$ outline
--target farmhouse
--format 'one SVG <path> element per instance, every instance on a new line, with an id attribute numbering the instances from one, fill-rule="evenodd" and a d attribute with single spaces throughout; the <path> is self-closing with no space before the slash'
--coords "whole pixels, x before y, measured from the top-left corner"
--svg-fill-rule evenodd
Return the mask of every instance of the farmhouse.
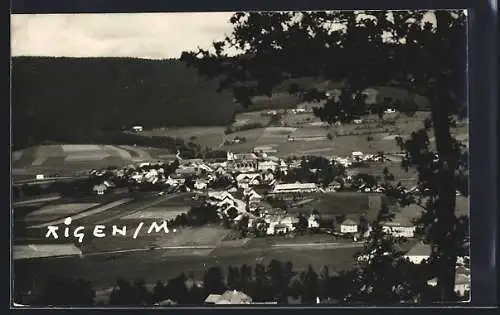
<path id="1" fill-rule="evenodd" d="M 350 219 L 347 219 L 341 223 L 341 233 L 349 234 L 358 232 L 358 226 L 356 222 Z"/>
<path id="2" fill-rule="evenodd" d="M 308 228 L 311 229 L 319 228 L 319 215 L 312 213 L 308 218 Z"/>
<path id="3" fill-rule="evenodd" d="M 141 132 L 143 131 L 143 127 L 138 125 L 137 126 L 133 126 L 132 129 L 132 131 L 137 132 Z"/>
<path id="4" fill-rule="evenodd" d="M 278 168 L 279 164 L 273 161 L 261 161 L 263 162 L 258 162 L 258 170 L 261 171 L 270 171 L 274 172 Z"/>
<path id="5" fill-rule="evenodd" d="M 243 191 L 243 195 L 246 199 L 247 197 L 250 202 L 254 201 L 257 202 L 257 201 L 261 201 L 263 197 L 259 194 L 253 189 L 252 188 L 248 188 Z"/>
<path id="6" fill-rule="evenodd" d="M 355 151 L 351 153 L 352 158 L 355 159 L 362 159 L 364 155 L 362 152 L 358 151 Z"/>
<path id="7" fill-rule="evenodd" d="M 201 179 L 197 179 L 194 184 L 194 188 L 199 189 L 197 190 L 202 190 L 207 188 L 208 182 L 205 180 Z"/>
<path id="8" fill-rule="evenodd" d="M 416 264 L 420 264 L 429 258 L 431 254 L 431 249 L 430 245 L 420 242 L 415 245 L 408 251 L 404 257 L 404 258 L 409 260 L 411 262 Z"/>
<path id="9" fill-rule="evenodd" d="M 414 225 L 410 223 L 400 222 L 390 221 L 392 222 L 384 222 L 382 226 L 383 231 L 386 233 L 393 235 L 395 237 L 403 237 L 410 238 L 414 237 L 416 229 Z"/>
<path id="10" fill-rule="evenodd" d="M 103 184 L 98 184 L 100 185 L 94 185 L 93 188 L 93 192 L 94 192 L 98 195 L 104 195 L 108 188 L 107 186 Z"/>
<path id="11" fill-rule="evenodd" d="M 278 215 L 269 215 L 264 218 L 264 220 L 268 225 L 267 229 L 266 234 L 270 235 L 279 234 L 285 234 L 294 230 L 295 230 L 294 224 L 298 221 L 296 219 L 288 216 Z"/>
<path id="12" fill-rule="evenodd" d="M 254 186 L 259 185 L 261 181 L 261 177 L 260 174 L 256 173 L 243 173 L 236 176 L 236 180 L 238 187 L 243 188 L 247 188 L 250 186 Z"/>
<path id="13" fill-rule="evenodd" d="M 396 237 L 402 237 L 411 238 L 415 236 L 416 230 L 416 226 L 412 223 L 413 219 L 421 215 L 423 210 L 417 205 L 414 204 L 403 207 L 390 206 L 391 212 L 395 213 L 392 221 L 382 223 L 383 231 L 392 235 Z"/>
<path id="14" fill-rule="evenodd" d="M 270 195 L 277 196 L 284 198 L 303 197 L 313 194 L 317 193 L 319 190 L 315 183 L 293 183 L 291 184 L 279 184 L 275 185 L 274 189 L 270 193 Z"/>

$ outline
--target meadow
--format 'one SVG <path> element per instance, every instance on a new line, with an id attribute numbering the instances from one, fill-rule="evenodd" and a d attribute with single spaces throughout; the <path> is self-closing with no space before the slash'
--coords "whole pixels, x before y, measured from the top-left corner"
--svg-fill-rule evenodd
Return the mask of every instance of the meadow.
<path id="1" fill-rule="evenodd" d="M 50 259 L 31 261 L 24 261 L 16 262 L 16 267 L 19 273 L 23 271 L 36 273 L 39 279 L 55 273 L 72 278 L 79 277 L 90 280 L 98 288 L 108 288 L 114 285 L 118 278 L 136 279 L 141 278 L 148 283 L 154 283 L 159 280 L 165 281 L 182 273 L 201 279 L 205 271 L 212 266 L 217 266 L 226 271 L 228 266 L 254 265 L 260 263 L 267 265 L 273 258 L 284 262 L 291 261 L 296 271 L 305 270 L 310 264 L 318 271 L 325 265 L 329 266 L 331 270 L 344 270 L 353 264 L 353 256 L 360 248 L 345 248 L 333 250 L 322 250 L 305 248 L 300 250 L 283 248 L 275 249 L 270 247 L 250 249 L 242 251 L 241 248 L 227 247 L 221 247 L 214 250 L 209 249 L 185 250 L 161 250 L 134 252 L 127 252 L 122 254 L 96 255 L 80 258 Z"/>
<path id="2" fill-rule="evenodd" d="M 333 219 L 337 216 L 345 214 L 347 216 L 358 216 L 361 214 L 366 214 L 368 218 L 374 218 L 379 211 L 380 210 L 382 197 L 378 194 L 370 194 L 354 192 L 334 192 L 321 194 L 316 198 L 312 199 L 307 202 L 301 203 L 286 210 L 291 214 L 298 214 L 300 213 L 308 215 L 314 210 L 318 211 L 323 219 Z"/>
<path id="3" fill-rule="evenodd" d="M 85 144 L 79 145 L 44 145 L 32 147 L 19 151 L 13 152 L 12 166 L 14 177 L 19 179 L 32 177 L 37 174 L 44 174 L 49 177 L 52 173 L 61 176 L 72 176 L 79 172 L 86 171 L 95 168 L 104 168 L 110 166 L 118 167 L 133 162 L 155 160 L 160 159 L 160 155 L 171 153 L 164 149 L 153 150 L 149 148 L 145 148 L 132 146 L 99 145 Z"/>

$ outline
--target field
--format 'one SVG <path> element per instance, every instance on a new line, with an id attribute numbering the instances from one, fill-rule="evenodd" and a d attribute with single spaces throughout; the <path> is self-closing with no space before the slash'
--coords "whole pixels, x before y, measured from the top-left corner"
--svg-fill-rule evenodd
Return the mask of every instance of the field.
<path id="1" fill-rule="evenodd" d="M 72 278 L 81 277 L 92 281 L 97 288 L 110 288 L 121 276 L 129 279 L 142 278 L 149 283 L 153 283 L 160 279 L 165 280 L 178 275 L 182 272 L 191 273 L 199 279 L 205 270 L 211 266 L 219 266 L 225 269 L 229 266 L 246 264 L 251 265 L 258 263 L 268 264 L 272 258 L 284 261 L 291 260 L 297 270 L 305 269 L 310 264 L 318 270 L 327 263 L 332 269 L 344 269 L 352 263 L 352 256 L 359 248 L 341 246 L 334 249 L 315 246 L 314 236 L 297 237 L 294 241 L 303 245 L 299 247 L 287 247 L 285 238 L 237 239 L 230 236 L 235 233 L 217 226 L 207 226 L 196 228 L 170 228 L 169 232 L 148 230 L 152 223 L 162 223 L 155 214 L 161 213 L 176 212 L 187 208 L 191 199 L 191 194 L 182 194 L 166 196 L 161 198 L 143 194 L 135 196 L 133 200 L 98 213 L 91 210 L 85 212 L 90 214 L 76 221 L 72 226 L 84 225 L 86 233 L 81 247 L 83 257 L 67 258 L 47 258 L 32 260 L 15 261 L 16 275 L 22 277 L 36 274 L 38 279 L 42 279 L 48 275 L 54 273 Z M 90 234 L 95 224 L 102 224 L 106 226 L 104 230 L 106 237 L 97 239 Z M 120 228 L 126 225 L 126 235 L 112 235 L 113 224 Z M 137 238 L 132 237 L 140 221 L 144 224 Z M 59 251 L 52 249 L 53 255 L 64 253 L 64 244 Z M 27 247 L 31 244 L 47 244 L 47 240 L 33 243 L 23 242 Z M 41 235 L 45 235 L 45 229 L 32 230 Z M 51 243 L 64 243 L 62 239 Z M 64 242 L 74 242 L 72 237 Z M 52 205 L 52 210 L 59 209 Z M 152 251 L 151 246 L 157 247 Z"/>
<path id="2" fill-rule="evenodd" d="M 25 221 L 29 223 L 51 221 L 62 217 L 63 216 L 71 216 L 77 213 L 99 205 L 99 203 L 66 203 L 68 204 L 51 205 L 45 206 L 38 210 L 30 213 L 25 216 Z"/>
<path id="3" fill-rule="evenodd" d="M 345 248 L 333 250 L 303 249 L 298 250 L 285 248 L 276 249 L 269 247 L 241 250 L 241 248 L 222 247 L 214 250 L 207 249 L 171 250 L 163 250 L 147 251 L 107 255 L 97 255 L 80 258 L 50 259 L 35 261 L 22 261 L 16 263 L 16 275 L 23 273 L 35 273 L 40 280 L 53 273 L 73 278 L 80 277 L 90 280 L 98 288 L 108 288 L 114 285 L 118 278 L 126 278 L 131 280 L 141 278 L 148 283 L 154 283 L 159 280 L 166 280 L 179 275 L 182 271 L 187 275 L 191 274 L 197 278 L 201 278 L 205 270 L 213 266 L 220 266 L 225 272 L 228 266 L 253 265 L 257 263 L 267 264 L 273 259 L 292 262 L 296 271 L 305 270 L 309 264 L 319 271 L 322 266 L 327 265 L 333 270 L 345 269 L 353 263 L 353 255 L 360 249 L 356 248 Z"/>
<path id="4" fill-rule="evenodd" d="M 212 266 L 221 267 L 225 273 L 228 266 L 254 265 L 258 263 L 266 265 L 273 259 L 292 262 L 295 271 L 305 270 L 310 264 L 317 271 L 326 264 L 332 271 L 344 270 L 353 264 L 353 255 L 360 250 L 361 244 L 354 244 L 322 234 L 297 236 L 292 239 L 278 236 L 261 238 L 232 240 L 227 237 L 232 232 L 217 226 L 206 226 L 198 228 L 178 228 L 174 230 L 147 233 L 150 224 L 159 220 L 148 218 L 131 218 L 130 214 L 140 209 L 144 213 L 151 213 L 180 207 L 190 199 L 190 194 L 172 195 L 170 199 L 143 196 L 123 205 L 110 209 L 104 213 L 91 216 L 84 220 L 86 228 L 99 223 L 105 224 L 107 237 L 103 238 L 86 237 L 81 248 L 84 256 L 69 258 L 49 258 L 30 260 L 15 261 L 15 276 L 19 277 L 17 285 L 22 286 L 32 274 L 40 281 L 52 274 L 74 278 L 80 277 L 91 281 L 96 289 L 107 289 L 113 286 L 120 277 L 132 280 L 142 278 L 150 285 L 159 280 L 164 281 L 177 276 L 182 272 L 200 279 L 205 271 Z M 354 213 L 371 205 L 368 196 L 355 193 L 324 194 L 314 207 L 333 214 L 350 203 Z M 111 225 L 127 226 L 126 236 L 111 235 L 110 230 Z M 143 222 L 144 226 L 136 239 L 132 236 L 139 222 Z M 154 245 L 156 249 L 150 249 Z"/>
<path id="5" fill-rule="evenodd" d="M 283 114 L 284 127 L 274 127 L 260 128 L 237 132 L 225 136 L 227 140 L 237 137 L 245 137 L 246 143 L 227 145 L 221 148 L 236 152 L 247 152 L 256 146 L 271 146 L 278 150 L 277 156 L 324 155 L 322 156 L 348 155 L 354 151 L 360 151 L 366 153 L 375 153 L 380 151 L 389 152 L 400 151 L 394 139 L 398 136 L 406 138 L 413 132 L 423 127 L 423 121 L 429 114 L 425 112 L 418 112 L 412 117 L 391 114 L 384 116 L 384 122 L 374 115 L 366 116 L 361 124 L 346 124 L 336 127 L 324 127 L 324 123 L 311 113 L 294 114 L 290 113 Z M 236 121 L 243 123 L 262 122 L 261 111 L 236 115 Z M 452 130 L 453 134 L 462 141 L 467 141 L 467 124 L 462 124 Z M 332 140 L 328 140 L 327 136 L 329 132 L 332 136 Z M 430 139 L 432 148 L 434 139 L 431 134 Z M 288 137 L 292 137 L 295 141 L 288 141 Z"/>
<path id="6" fill-rule="evenodd" d="M 232 125 L 234 127 L 239 127 L 243 126 L 247 124 L 255 123 L 259 123 L 263 125 L 264 127 L 269 122 L 270 118 L 270 116 L 264 114 L 268 111 L 253 111 L 251 112 L 247 112 L 241 113 L 236 115 L 236 118 Z"/>
<path id="7" fill-rule="evenodd" d="M 317 210 L 320 214 L 322 218 L 330 218 L 332 219 L 339 215 L 344 214 L 348 216 L 357 216 L 363 213 L 367 215 L 367 217 L 372 218 L 377 214 L 380 209 L 382 200 L 380 195 L 376 194 L 371 194 L 352 192 L 335 192 L 322 194 L 317 198 L 288 209 L 288 213 L 296 214 L 301 213 L 306 214 L 310 214 L 313 210 Z"/>
<path id="8" fill-rule="evenodd" d="M 21 151 L 13 152 L 12 166 L 13 168 L 13 176 L 20 179 L 24 177 L 28 178 L 40 173 L 44 174 L 47 176 L 53 173 L 57 173 L 61 176 L 66 175 L 73 175 L 75 172 L 110 166 L 120 166 L 135 161 L 158 159 L 163 150 L 154 150 L 132 146 L 96 145 L 43 145 L 41 146 L 31 147 Z M 166 155 L 166 149 L 162 152 Z"/>
<path id="9" fill-rule="evenodd" d="M 225 127 L 221 126 L 212 126 L 208 127 L 191 127 L 169 128 L 163 128 L 152 130 L 146 130 L 138 134 L 148 136 L 162 136 L 182 139 L 187 142 L 194 142 L 204 147 L 217 148 L 223 145 L 224 139 L 224 133 Z"/>

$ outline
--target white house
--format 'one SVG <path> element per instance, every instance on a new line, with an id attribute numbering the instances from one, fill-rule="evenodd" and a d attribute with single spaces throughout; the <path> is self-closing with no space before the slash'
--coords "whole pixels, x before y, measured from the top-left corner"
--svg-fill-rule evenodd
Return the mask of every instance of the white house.
<path id="1" fill-rule="evenodd" d="M 256 192 L 252 192 L 252 193 L 248 195 L 248 199 L 250 203 L 257 202 L 263 201 L 262 200 L 263 197 L 257 193 Z"/>
<path id="2" fill-rule="evenodd" d="M 382 226 L 383 231 L 386 233 L 390 234 L 395 237 L 400 237 L 413 238 L 415 234 L 416 228 L 413 224 L 409 223 L 399 222 L 390 221 L 388 222 L 384 222 Z"/>
<path id="3" fill-rule="evenodd" d="M 341 233 L 346 233 L 344 234 L 353 233 L 357 233 L 358 231 L 358 226 L 356 222 L 350 219 L 346 219 L 346 220 L 342 222 L 340 227 L 341 229 Z"/>
<path id="4" fill-rule="evenodd" d="M 365 155 L 361 152 L 359 151 L 355 151 L 351 153 L 352 158 L 357 159 L 363 159 L 361 158 Z"/>
<path id="5" fill-rule="evenodd" d="M 238 190 L 238 188 L 233 186 L 234 187 L 231 187 L 228 191 L 228 192 L 233 193 L 237 192 Z"/>
<path id="6" fill-rule="evenodd" d="M 258 162 L 258 167 L 257 167 L 259 171 L 266 171 L 271 170 L 272 172 L 276 171 L 276 170 L 279 165 L 279 164 L 273 161 L 260 161 L 262 162 Z"/>
<path id="7" fill-rule="evenodd" d="M 141 132 L 143 131 L 143 127 L 138 125 L 139 126 L 133 126 L 132 129 L 134 132 Z"/>
<path id="8" fill-rule="evenodd" d="M 98 184 L 100 185 L 94 185 L 93 188 L 93 192 L 94 192 L 98 195 L 104 195 L 104 194 L 108 188 L 107 187 L 107 186 L 103 184 Z"/>
<path id="9" fill-rule="evenodd" d="M 268 226 L 267 229 L 266 234 L 271 235 L 282 233 L 287 233 L 295 230 L 295 229 L 294 225 L 296 221 L 292 218 L 287 216 L 279 215 L 269 215 L 264 218 L 265 224 L 266 222 Z"/>
<path id="10" fill-rule="evenodd" d="M 289 232 L 289 228 L 285 225 L 280 223 L 274 226 L 274 234 L 285 234 Z"/>
<path id="11" fill-rule="evenodd" d="M 404 258 L 409 260 L 411 262 L 416 264 L 420 264 L 426 260 L 430 258 L 432 251 L 430 245 L 420 242 L 415 245 L 408 251 L 404 257 Z"/>
<path id="12" fill-rule="evenodd" d="M 308 228 L 312 229 L 313 228 L 319 228 L 319 219 L 318 215 L 312 214 L 308 217 Z"/>
<path id="13" fill-rule="evenodd" d="M 279 167 L 280 171 L 284 172 L 288 172 L 287 171 L 289 167 L 287 163 L 283 160 L 280 160 L 279 165 Z"/>
<path id="14" fill-rule="evenodd" d="M 35 178 L 37 180 L 44 180 L 44 175 L 42 174 L 37 174 Z"/>
<path id="15" fill-rule="evenodd" d="M 236 179 L 238 187 L 243 188 L 247 188 L 251 186 L 259 185 L 261 181 L 261 177 L 260 174 L 256 173 L 243 173 L 236 176 Z"/>
<path id="16" fill-rule="evenodd" d="M 279 184 L 275 185 L 274 189 L 269 193 L 272 195 L 276 195 L 285 197 L 288 196 L 297 196 L 305 194 L 315 193 L 319 191 L 318 186 L 314 183 L 292 183 L 290 184 Z"/>
<path id="17" fill-rule="evenodd" d="M 269 183 L 276 179 L 275 178 L 274 174 L 270 172 L 266 173 L 264 175 L 263 181 Z"/>

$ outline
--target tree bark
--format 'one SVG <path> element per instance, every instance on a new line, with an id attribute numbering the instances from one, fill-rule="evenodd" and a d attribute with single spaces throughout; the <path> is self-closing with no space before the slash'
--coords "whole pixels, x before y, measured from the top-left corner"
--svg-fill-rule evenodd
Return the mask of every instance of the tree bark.
<path id="1" fill-rule="evenodd" d="M 438 186 L 437 191 L 436 216 L 437 221 L 436 224 L 435 244 L 438 252 L 438 284 L 441 302 L 451 302 L 454 298 L 455 274 L 455 268 L 457 257 L 457 251 L 455 237 L 455 229 L 456 219 L 455 215 L 456 195 L 456 183 L 454 171 L 456 170 L 457 160 L 453 148 L 452 140 L 446 107 L 443 103 L 437 103 L 432 111 L 432 118 L 433 122 L 436 147 L 439 158 L 439 168 L 437 182 Z"/>

